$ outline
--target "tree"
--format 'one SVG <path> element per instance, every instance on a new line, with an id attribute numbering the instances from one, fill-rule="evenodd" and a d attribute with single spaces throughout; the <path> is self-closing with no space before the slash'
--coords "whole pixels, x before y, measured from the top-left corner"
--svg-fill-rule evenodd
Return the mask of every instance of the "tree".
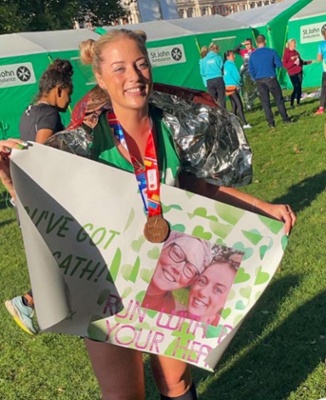
<path id="1" fill-rule="evenodd" d="M 90 18 L 95 26 L 102 26 L 111 24 L 115 20 L 126 15 L 126 10 L 121 7 L 119 0 L 80 0 L 79 3 L 80 3 L 79 18 L 82 18 L 86 15 L 90 16 Z"/>
<path id="2" fill-rule="evenodd" d="M 71 29 L 73 20 L 76 19 L 83 21 L 85 17 L 90 18 L 94 26 L 110 25 L 116 19 L 125 15 L 126 11 L 121 6 L 119 0 L 0 0 L 0 33 L 9 33 L 23 31 L 43 31 L 50 30 Z"/>
<path id="3" fill-rule="evenodd" d="M 0 6 L 0 33 L 8 33 L 20 31 L 24 31 L 24 23 L 20 17 L 19 19 L 18 9 L 17 4 L 13 3 L 8 3 L 4 0 Z"/>

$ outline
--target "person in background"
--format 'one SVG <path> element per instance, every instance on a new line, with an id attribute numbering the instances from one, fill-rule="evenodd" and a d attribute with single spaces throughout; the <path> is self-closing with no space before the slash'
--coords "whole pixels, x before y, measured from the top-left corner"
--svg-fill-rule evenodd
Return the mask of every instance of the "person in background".
<path id="1" fill-rule="evenodd" d="M 255 50 L 255 48 L 252 43 L 252 39 L 251 38 L 247 38 L 247 39 L 235 48 L 233 51 L 241 56 L 243 60 L 243 65 L 248 64 L 251 53 Z M 240 48 L 243 47 L 245 48 Z"/>
<path id="2" fill-rule="evenodd" d="M 134 169 L 131 157 L 144 167 L 144 161 L 148 139 L 154 135 L 154 144 L 159 160 L 165 160 L 165 167 L 158 165 L 162 174 L 162 183 L 174 184 L 176 177 L 179 188 L 239 207 L 267 215 L 285 222 L 285 233 L 288 234 L 295 222 L 296 218 L 289 205 L 270 204 L 231 187 L 216 187 L 189 173 L 182 172 L 179 158 L 173 144 L 169 127 L 163 122 L 161 110 L 149 106 L 149 98 L 152 88 L 152 74 L 149 60 L 144 41 L 130 30 L 112 30 L 93 43 L 93 50 L 90 54 L 94 73 L 100 87 L 108 93 L 113 109 L 101 115 L 93 131 L 93 149 L 92 158 L 96 161 L 134 173 Z M 103 400 L 143 400 L 145 396 L 144 365 L 141 352 L 131 349 L 85 339 L 86 346 L 96 376 L 101 388 Z M 156 354 L 150 356 L 152 371 L 160 393 L 161 400 L 197 400 L 197 395 L 189 364 L 179 360 Z M 10 150 L 23 146 L 18 140 L 10 140 L 0 141 L 0 177 L 6 188 L 12 191 L 13 187 L 8 171 Z M 116 135 L 123 131 L 124 142 Z M 165 174 L 165 169 L 169 169 L 169 174 Z"/>
<path id="3" fill-rule="evenodd" d="M 224 79 L 226 91 L 226 95 L 229 97 L 232 108 L 232 112 L 239 117 L 243 125 L 243 129 L 250 129 L 251 125 L 247 121 L 244 114 L 243 105 L 241 98 L 239 93 L 241 85 L 241 80 L 239 72 L 235 64 L 235 53 L 231 50 L 227 50 L 224 55 Z"/>
<path id="4" fill-rule="evenodd" d="M 25 141 L 34 141 L 38 143 L 44 143 L 53 134 L 64 129 L 60 115 L 60 112 L 65 112 L 70 104 L 73 87 L 72 80 L 73 68 L 71 64 L 68 60 L 56 59 L 41 76 L 39 83 L 39 90 L 35 102 L 27 107 L 20 120 L 19 130 L 21 139 Z"/>
<path id="5" fill-rule="evenodd" d="M 223 61 L 222 57 L 218 54 L 219 48 L 215 43 L 211 43 L 208 49 L 209 50 L 207 54 L 201 61 L 201 72 L 202 78 L 206 80 L 207 85 L 207 89 L 209 93 L 218 103 L 221 107 L 226 108 L 225 95 L 225 86 L 223 78 Z"/>
<path id="6" fill-rule="evenodd" d="M 289 39 L 286 45 L 283 56 L 282 61 L 284 67 L 287 71 L 293 86 L 293 91 L 291 95 L 290 106 L 293 107 L 296 98 L 297 105 L 300 105 L 302 91 L 303 69 L 303 65 L 307 65 L 312 63 L 312 61 L 303 61 L 300 55 L 296 49 L 296 39 Z"/>
<path id="7" fill-rule="evenodd" d="M 56 59 L 47 69 L 42 75 L 39 82 L 39 91 L 36 97 L 35 103 L 29 105 L 22 115 L 19 126 L 21 139 L 25 141 L 34 141 L 38 143 L 44 144 L 50 136 L 64 129 L 60 115 L 60 112 L 65 112 L 70 104 L 73 87 L 72 78 L 73 72 L 73 68 L 71 64 L 68 60 Z M 5 301 L 5 306 L 17 324 L 25 331 L 30 334 L 36 334 L 38 330 L 33 322 L 34 308 L 34 303 L 32 291 L 29 291 L 24 294 Z"/>
<path id="8" fill-rule="evenodd" d="M 257 48 L 251 55 L 249 59 L 249 72 L 253 80 L 256 82 L 262 105 L 268 124 L 271 128 L 275 128 L 275 123 L 270 101 L 270 93 L 272 94 L 279 112 L 283 120 L 283 123 L 288 123 L 292 122 L 287 113 L 285 106 L 281 88 L 276 77 L 276 68 L 281 68 L 282 64 L 281 60 L 275 50 L 266 47 L 266 40 L 264 35 L 258 35 L 256 39 Z"/>
<path id="9" fill-rule="evenodd" d="M 203 65 L 203 60 L 206 56 L 208 53 L 208 47 L 206 46 L 202 46 L 200 50 L 200 54 L 201 58 L 199 61 L 200 74 L 202 78 L 205 88 L 207 88 L 207 80 L 204 72 Z"/>
<path id="10" fill-rule="evenodd" d="M 318 48 L 317 60 L 318 62 L 322 62 L 323 72 L 322 76 L 321 85 L 320 104 L 318 109 L 315 113 L 315 115 L 319 115 L 323 114 L 325 110 L 326 90 L 326 24 L 324 24 L 321 29 L 321 33 L 323 37 L 323 40 L 319 43 Z"/>
<path id="11" fill-rule="evenodd" d="M 234 53 L 240 55 L 243 61 L 243 63 L 240 69 L 240 73 L 242 84 L 242 88 L 241 90 L 243 99 L 247 110 L 253 110 L 254 101 L 258 96 L 257 86 L 251 77 L 249 73 L 248 68 L 250 56 L 255 49 L 252 43 L 252 38 L 248 38 L 234 49 Z"/>

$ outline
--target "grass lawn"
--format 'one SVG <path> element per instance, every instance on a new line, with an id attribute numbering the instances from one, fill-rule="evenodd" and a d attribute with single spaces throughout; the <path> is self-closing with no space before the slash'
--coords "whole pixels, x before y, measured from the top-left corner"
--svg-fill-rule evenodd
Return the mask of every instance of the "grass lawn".
<path id="1" fill-rule="evenodd" d="M 288 112 L 297 121 L 292 124 L 282 124 L 281 118 L 276 116 L 276 129 L 269 130 L 261 109 L 247 114 L 248 122 L 254 127 L 246 132 L 254 154 L 254 182 L 243 190 L 269 201 L 291 204 L 298 217 L 280 268 L 271 284 L 243 324 L 214 373 L 194 369 L 194 379 L 197 384 L 200 400 L 316 400 L 326 396 L 326 239 L 325 235 L 326 217 L 326 142 L 324 130 L 325 116 L 312 116 L 318 105 L 318 100 L 307 100 L 298 108 Z M 43 334 L 33 337 L 21 331 L 11 319 L 2 302 L 19 294 L 30 287 L 21 237 L 13 209 L 9 207 L 6 195 L 3 191 L 0 203 L 0 354 L 0 399 L 7 400 L 100 400 L 100 393 L 84 348 L 83 341 L 78 338 L 61 335 Z M 147 400 L 159 399 L 150 373 L 146 354 L 144 358 L 147 384 Z"/>

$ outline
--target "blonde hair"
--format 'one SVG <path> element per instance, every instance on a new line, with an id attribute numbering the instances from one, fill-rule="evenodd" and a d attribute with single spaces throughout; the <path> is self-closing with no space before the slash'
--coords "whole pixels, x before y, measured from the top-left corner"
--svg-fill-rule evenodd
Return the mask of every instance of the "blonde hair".
<path id="1" fill-rule="evenodd" d="M 82 41 L 79 46 L 80 54 L 80 58 L 82 63 L 86 65 L 88 64 L 92 64 L 93 56 L 94 52 L 93 51 L 95 40 L 91 39 L 87 39 L 89 40 Z"/>
<path id="2" fill-rule="evenodd" d="M 203 58 L 207 55 L 208 51 L 208 47 L 206 46 L 202 46 L 200 50 L 201 59 L 202 58 Z"/>
<path id="3" fill-rule="evenodd" d="M 296 40 L 293 38 L 292 38 L 288 40 L 286 44 L 287 49 L 288 48 L 291 42 L 292 44 L 292 42 L 296 43 Z"/>
<path id="4" fill-rule="evenodd" d="M 210 51 L 214 51 L 218 52 L 219 51 L 219 47 L 216 43 L 212 42 L 209 46 L 209 49 Z"/>
<path id="5" fill-rule="evenodd" d="M 101 72 L 101 64 L 103 61 L 102 55 L 104 47 L 109 44 L 121 38 L 127 38 L 135 41 L 141 51 L 147 59 L 148 63 L 149 63 L 148 55 L 144 41 L 140 34 L 130 30 L 124 29 L 113 29 L 102 36 L 96 41 L 89 39 L 80 43 L 80 55 L 82 63 L 87 64 L 92 64 L 93 71 L 99 73 Z"/>

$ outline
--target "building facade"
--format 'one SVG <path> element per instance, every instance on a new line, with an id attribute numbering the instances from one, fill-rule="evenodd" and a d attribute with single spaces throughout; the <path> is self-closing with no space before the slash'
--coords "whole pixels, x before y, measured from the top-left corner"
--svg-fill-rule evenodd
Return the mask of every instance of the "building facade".
<path id="1" fill-rule="evenodd" d="M 187 18 L 218 14 L 225 16 L 232 13 L 248 10 L 254 8 L 272 4 L 283 1 L 284 0 L 176 0 L 177 4 L 177 7 L 180 18 Z M 141 20 L 136 0 L 121 0 L 122 4 L 128 11 L 127 19 L 129 23 L 139 23 Z"/>

